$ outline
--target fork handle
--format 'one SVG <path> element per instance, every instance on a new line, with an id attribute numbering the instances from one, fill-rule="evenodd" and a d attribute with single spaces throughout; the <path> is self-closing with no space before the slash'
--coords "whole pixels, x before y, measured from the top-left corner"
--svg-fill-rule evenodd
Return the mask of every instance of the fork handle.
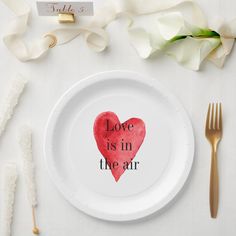
<path id="1" fill-rule="evenodd" d="M 213 147 L 212 150 L 211 166 L 210 183 L 210 209 L 212 219 L 217 217 L 218 206 L 219 194 L 219 184 L 218 173 L 217 156 L 216 148 Z"/>

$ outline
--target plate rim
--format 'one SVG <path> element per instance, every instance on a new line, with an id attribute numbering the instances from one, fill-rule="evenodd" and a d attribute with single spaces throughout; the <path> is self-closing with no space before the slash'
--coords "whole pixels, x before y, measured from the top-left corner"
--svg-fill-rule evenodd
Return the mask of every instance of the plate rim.
<path id="1" fill-rule="evenodd" d="M 46 123 L 44 134 L 43 144 L 44 160 L 49 177 L 58 190 L 67 202 L 68 202 L 76 208 L 86 214 L 99 219 L 110 221 L 124 222 L 125 221 L 132 221 L 140 219 L 146 217 L 164 209 L 166 207 L 172 202 L 181 191 L 186 183 L 193 165 L 195 148 L 195 141 L 194 132 L 190 118 L 182 104 L 176 96 L 153 77 L 132 71 L 124 70 L 113 70 L 109 71 L 105 71 L 93 74 L 81 79 L 75 83 L 61 95 L 53 107 L 50 113 Z M 178 182 L 176 185 L 161 204 L 153 204 L 152 207 L 146 209 L 140 212 L 123 215 L 113 215 L 96 210 L 93 209 L 80 203 L 80 201 L 76 200 L 72 194 L 65 188 L 56 174 L 49 164 L 48 157 L 49 156 L 48 151 L 49 145 L 47 140 L 49 139 L 50 133 L 55 122 L 53 122 L 53 118 L 57 112 L 57 109 L 68 96 L 70 97 L 74 94 L 73 91 L 77 92 L 90 85 L 96 82 L 103 81 L 111 78 L 115 79 L 116 78 L 129 79 L 153 86 L 160 91 L 179 109 L 185 124 L 188 138 L 188 154 L 189 158 Z"/>

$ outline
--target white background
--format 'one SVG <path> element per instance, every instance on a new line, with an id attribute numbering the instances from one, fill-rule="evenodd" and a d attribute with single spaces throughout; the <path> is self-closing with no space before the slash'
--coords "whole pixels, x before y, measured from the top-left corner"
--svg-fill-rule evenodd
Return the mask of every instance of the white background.
<path id="1" fill-rule="evenodd" d="M 155 59 L 143 60 L 139 58 L 130 44 L 123 24 L 119 22 L 113 22 L 107 27 L 110 37 L 109 49 L 102 53 L 98 54 L 88 49 L 82 38 L 78 38 L 66 45 L 54 48 L 48 55 L 41 59 L 33 62 L 21 63 L 7 50 L 2 41 L 0 41 L 0 105 L 6 93 L 12 79 L 16 73 L 20 73 L 29 78 L 30 82 L 16 111 L 14 118 L 10 123 L 6 132 L 0 139 L 0 160 L 1 168 L 6 161 L 17 161 L 20 169 L 20 150 L 18 144 L 18 131 L 20 126 L 26 122 L 32 125 L 34 132 L 34 154 L 37 170 L 36 176 L 38 187 L 39 205 L 37 213 L 42 235 L 56 236 L 75 235 L 91 236 L 140 235 L 179 236 L 186 235 L 197 236 L 202 235 L 227 236 L 236 235 L 236 182 L 236 147 L 235 143 L 236 125 L 236 111 L 235 107 L 236 95 L 236 70 L 235 66 L 236 54 L 235 49 L 228 59 L 224 68 L 219 69 L 209 63 L 204 63 L 199 72 L 190 71 L 178 65 L 171 59 L 162 55 Z M 183 190 L 171 205 L 161 213 L 138 222 L 124 223 L 111 223 L 91 218 L 74 208 L 61 196 L 48 177 L 43 157 L 43 135 L 46 121 L 53 106 L 60 96 L 77 81 L 93 73 L 116 69 L 133 70 L 154 77 L 172 91 L 179 99 L 191 117 L 195 133 L 196 143 L 195 161 L 189 179 Z M 208 199 L 210 159 L 210 147 L 204 136 L 204 125 L 207 106 L 210 101 L 222 101 L 224 110 L 224 136 L 219 149 L 220 198 L 218 219 L 214 220 L 210 219 Z M 13 228 L 12 235 L 31 235 L 31 211 L 28 204 L 21 171 L 17 189 Z M 229 20 L 236 16 L 236 2 L 232 0 L 197 0 L 211 21 L 220 16 Z M 33 39 L 58 26 L 55 19 L 44 19 L 36 16 L 35 5 L 32 0 L 33 15 L 32 13 L 31 28 L 27 35 L 27 39 Z M 0 4 L 0 36 L 2 37 L 9 21 L 13 16 L 9 10 L 2 4 Z M 101 1 L 95 1 L 98 7 Z"/>

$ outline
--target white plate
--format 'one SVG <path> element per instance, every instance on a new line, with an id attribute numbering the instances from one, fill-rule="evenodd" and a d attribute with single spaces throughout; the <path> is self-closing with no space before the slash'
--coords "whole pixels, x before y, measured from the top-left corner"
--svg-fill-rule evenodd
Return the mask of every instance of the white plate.
<path id="1" fill-rule="evenodd" d="M 125 221 L 138 219 L 144 217 L 161 209 L 173 199 L 183 186 L 190 172 L 193 160 L 194 150 L 194 139 L 191 124 L 188 117 L 176 98 L 172 95 L 155 80 L 132 72 L 123 71 L 111 71 L 97 74 L 78 82 L 62 96 L 54 108 L 50 116 L 46 130 L 45 141 L 45 156 L 49 173 L 54 183 L 67 200 L 76 207 L 88 214 L 98 218 L 115 221 Z M 132 117 L 139 117 L 145 122 L 146 130 L 146 136 L 142 145 L 136 155 L 134 161 L 140 161 L 137 170 L 126 170 L 118 182 L 115 182 L 110 170 L 101 170 L 99 164 L 103 158 L 97 147 L 93 132 L 94 121 L 98 114 L 105 111 L 114 111 L 122 123 Z"/>

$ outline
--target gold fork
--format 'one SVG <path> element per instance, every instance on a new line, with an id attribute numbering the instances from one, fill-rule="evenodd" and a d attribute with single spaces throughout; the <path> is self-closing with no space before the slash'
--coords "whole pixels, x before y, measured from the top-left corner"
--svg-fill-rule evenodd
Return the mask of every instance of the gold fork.
<path id="1" fill-rule="evenodd" d="M 207 117 L 206 121 L 205 134 L 206 137 L 210 143 L 212 148 L 211 166 L 210 183 L 210 208 L 211 216 L 212 218 L 216 218 L 218 209 L 219 191 L 218 169 L 217 164 L 217 151 L 218 145 L 222 137 L 222 108 L 221 103 L 211 104 L 210 102 L 208 109 Z"/>

